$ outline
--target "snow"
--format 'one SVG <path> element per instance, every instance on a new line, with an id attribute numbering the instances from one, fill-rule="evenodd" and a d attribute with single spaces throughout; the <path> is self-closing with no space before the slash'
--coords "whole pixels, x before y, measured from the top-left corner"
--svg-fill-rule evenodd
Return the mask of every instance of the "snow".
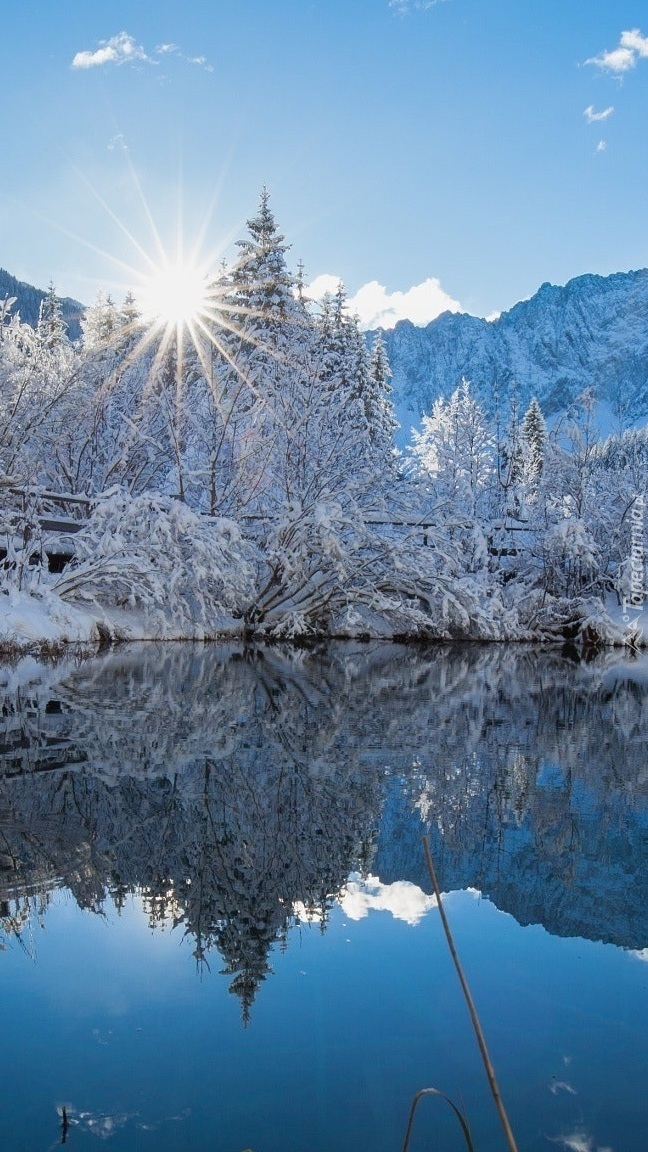
<path id="1" fill-rule="evenodd" d="M 132 299 L 119 308 L 107 297 L 98 298 L 83 320 L 83 341 L 71 345 L 53 288 L 33 330 L 4 308 L 0 332 L 0 641 L 19 648 L 130 639 L 207 639 L 236 636 L 307 641 L 329 636 L 569 643 L 577 648 L 644 645 L 643 603 L 648 601 L 644 544 L 648 439 L 638 432 L 597 443 L 596 403 L 628 424 L 647 409 L 643 362 L 648 271 L 604 278 L 585 276 L 560 289 L 549 285 L 493 322 L 446 313 L 425 330 L 405 322 L 369 349 L 341 285 L 315 309 L 286 265 L 286 249 L 264 191 L 237 260 L 209 285 L 205 324 L 164 336 L 142 324 Z M 391 349 L 402 401 L 416 405 L 437 396 L 407 456 L 394 451 L 395 415 L 385 344 Z M 531 392 L 561 419 L 546 421 Z M 55 546 L 53 533 L 65 531 L 68 544 Z M 609 593 L 633 607 L 620 613 Z M 414 386 L 402 392 L 403 372 Z"/>
<path id="2" fill-rule="evenodd" d="M 420 428 L 421 415 L 430 411 L 438 396 L 448 397 L 464 375 L 470 379 L 488 412 L 506 397 L 514 385 L 523 408 L 535 394 L 547 416 L 563 416 L 575 398 L 587 388 L 593 388 L 597 401 L 596 422 L 601 437 L 645 422 L 648 415 L 648 398 L 645 387 L 646 313 L 648 306 L 648 269 L 606 276 L 579 276 L 563 287 L 544 285 L 535 295 L 494 319 L 483 319 L 463 313 L 443 315 L 423 328 L 404 320 L 383 335 L 393 374 L 394 399 L 401 426 L 398 443 L 401 448 L 411 441 L 410 427 Z"/>
<path id="3" fill-rule="evenodd" d="M 96 619 L 84 609 L 68 604 L 55 594 L 31 595 L 27 592 L 14 591 L 0 595 L 0 645 L 26 648 L 41 643 L 53 645 L 62 643 L 95 642 L 99 640 Z"/>
<path id="4" fill-rule="evenodd" d="M 202 616 L 192 620 L 185 616 L 179 621 L 175 613 L 66 601 L 51 590 L 37 595 L 21 592 L 0 594 L 0 650 L 27 651 L 66 644 L 97 644 L 108 639 L 115 641 L 206 640 L 241 637 L 247 630 L 240 619 L 222 612 L 208 625 Z M 384 602 L 374 607 L 362 604 L 351 606 L 330 621 L 329 635 L 350 640 L 356 637 L 389 640 L 415 634 L 422 624 L 421 615 L 405 604 Z M 620 612 L 609 602 L 605 607 L 601 600 L 581 603 L 579 610 L 582 631 L 592 630 L 601 645 L 611 647 L 648 648 L 648 629 L 641 634 L 629 633 Z M 499 622 L 492 622 L 489 634 L 484 623 L 481 637 L 478 622 L 466 615 L 458 639 L 480 638 L 498 642 L 529 639 L 562 643 L 560 637 L 551 634 L 555 619 L 547 612 L 536 620 L 535 631 L 513 626 L 504 614 Z M 282 613 L 275 618 L 275 634 L 285 640 L 313 636 L 307 621 L 288 600 Z M 428 621 L 428 638 L 451 639 L 455 632 L 457 612 L 462 608 L 449 596 L 441 601 L 442 620 L 435 626 Z M 272 633 L 272 618 L 269 628 L 256 631 L 259 638 Z"/>

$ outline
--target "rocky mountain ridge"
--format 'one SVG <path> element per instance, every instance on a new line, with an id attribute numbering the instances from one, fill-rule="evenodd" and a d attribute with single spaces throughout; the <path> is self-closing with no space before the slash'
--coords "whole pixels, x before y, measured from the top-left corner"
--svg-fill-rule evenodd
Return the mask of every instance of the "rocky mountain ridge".
<path id="1" fill-rule="evenodd" d="M 401 441 L 409 440 L 410 428 L 419 424 L 422 415 L 429 412 L 438 395 L 449 396 L 464 376 L 470 380 L 487 410 L 492 412 L 516 391 L 520 405 L 525 407 L 534 394 L 548 417 L 566 411 L 585 389 L 592 388 L 597 400 L 606 407 L 617 428 L 648 417 L 648 268 L 605 276 L 585 274 L 560 287 L 545 282 L 535 295 L 490 321 L 466 314 L 446 312 L 423 328 L 404 320 L 383 335 L 393 374 L 394 399 L 401 424 Z"/>

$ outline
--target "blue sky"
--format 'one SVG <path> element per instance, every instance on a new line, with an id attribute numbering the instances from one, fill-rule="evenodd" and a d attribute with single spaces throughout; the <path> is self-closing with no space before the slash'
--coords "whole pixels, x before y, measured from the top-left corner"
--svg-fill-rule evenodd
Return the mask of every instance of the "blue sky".
<path id="1" fill-rule="evenodd" d="M 436 0 L 158 0 L 152 3 L 39 0 L 3 7 L 0 43 L 3 109 L 0 175 L 0 265 L 21 278 L 89 302 L 99 285 L 119 296 L 144 262 L 133 241 L 154 252 L 149 212 L 168 247 L 172 246 L 181 186 L 186 236 L 196 238 L 211 210 L 204 238 L 207 251 L 230 253 L 267 183 L 279 225 L 312 279 L 327 274 L 343 278 L 351 295 L 375 281 L 396 297 L 397 311 L 423 321 L 447 301 L 482 316 L 509 307 L 548 280 L 558 284 L 584 272 L 610 273 L 648 265 L 648 4 L 634 0 Z M 380 303 L 380 291 L 364 288 L 366 314 Z"/>

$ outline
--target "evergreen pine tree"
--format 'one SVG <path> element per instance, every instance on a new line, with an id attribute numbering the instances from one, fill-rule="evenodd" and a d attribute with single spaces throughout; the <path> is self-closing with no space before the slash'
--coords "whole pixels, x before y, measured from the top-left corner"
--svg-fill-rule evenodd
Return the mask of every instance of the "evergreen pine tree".
<path id="1" fill-rule="evenodd" d="M 510 404 L 509 416 L 503 453 L 502 470 L 502 478 L 505 489 L 516 488 L 525 481 L 524 456 L 524 448 L 517 396 L 516 392 L 512 393 Z"/>
<path id="2" fill-rule="evenodd" d="M 126 333 L 132 333 L 138 326 L 141 320 L 141 314 L 134 295 L 129 291 L 124 298 L 121 308 L 118 311 L 117 317 L 120 328 Z"/>
<path id="3" fill-rule="evenodd" d="M 68 341 L 66 336 L 67 326 L 62 316 L 62 304 L 56 294 L 53 283 L 50 283 L 47 294 L 41 302 L 39 312 L 39 317 L 36 331 L 37 335 L 37 340 L 40 346 L 50 351 L 59 347 Z"/>
<path id="4" fill-rule="evenodd" d="M 278 232 L 270 205 L 268 189 L 263 187 L 257 215 L 247 221 L 249 236 L 238 243 L 240 254 L 231 271 L 229 278 L 230 291 L 227 303 L 235 321 L 234 326 L 236 331 L 250 347 L 249 352 L 266 368 L 288 350 L 294 336 L 294 326 L 304 326 L 304 307 L 296 297 L 296 281 L 286 266 L 286 254 L 289 249 L 283 236 Z"/>
<path id="5" fill-rule="evenodd" d="M 118 316 L 116 308 L 110 296 L 99 290 L 93 302 L 87 309 L 81 323 L 84 350 L 105 348 L 113 341 L 118 321 Z"/>
<path id="6" fill-rule="evenodd" d="M 380 455 L 389 454 L 393 459 L 393 438 L 398 425 L 394 412 L 392 400 L 391 371 L 384 342 L 381 333 L 377 332 L 373 343 L 370 360 L 370 371 L 371 389 L 368 395 L 365 409 L 368 423 L 370 440 L 377 448 Z"/>
<path id="7" fill-rule="evenodd" d="M 547 435 L 546 424 L 537 399 L 533 396 L 522 422 L 521 431 L 523 466 L 524 477 L 532 491 L 536 491 L 543 472 Z"/>
<path id="8" fill-rule="evenodd" d="M 371 376 L 371 363 L 365 340 L 356 317 L 349 315 L 345 286 L 340 282 L 333 298 L 328 293 L 324 298 L 317 326 L 317 345 L 319 353 L 320 373 L 334 405 L 343 409 L 349 429 L 353 428 L 359 451 L 368 441 L 370 420 L 372 413 L 372 393 L 374 388 Z"/>

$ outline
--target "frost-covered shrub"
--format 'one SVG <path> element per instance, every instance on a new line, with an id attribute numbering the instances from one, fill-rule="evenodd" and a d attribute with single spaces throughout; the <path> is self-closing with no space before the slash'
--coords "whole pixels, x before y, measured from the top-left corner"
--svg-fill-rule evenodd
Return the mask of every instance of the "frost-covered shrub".
<path id="1" fill-rule="evenodd" d="M 341 635 L 408 635 L 426 638 L 469 637 L 497 639 L 503 627 L 508 635 L 511 628 L 496 588 L 485 588 L 486 573 L 465 575 L 460 572 L 455 552 L 442 531 L 425 547 L 420 533 L 403 524 L 367 520 L 361 509 L 349 502 L 346 506 L 332 502 L 321 502 L 308 509 L 293 507 L 276 527 L 262 549 L 264 569 L 246 620 L 253 631 L 289 638 L 318 634 Z"/>
<path id="2" fill-rule="evenodd" d="M 580 594 L 584 588 L 592 586 L 597 576 L 599 569 L 598 549 L 587 526 L 582 519 L 575 517 L 568 517 L 553 525 L 545 535 L 543 545 L 546 590 L 553 595 L 570 597 Z"/>
<path id="3" fill-rule="evenodd" d="M 77 558 L 54 587 L 62 598 L 96 602 L 107 607 L 139 608 L 155 612 L 167 622 L 170 634 L 185 626 L 192 636 L 214 633 L 225 618 L 241 616 L 253 592 L 252 547 L 243 540 L 237 526 L 230 520 L 202 518 L 178 501 L 152 493 L 133 497 L 120 490 L 106 494 L 98 503 L 86 527 L 75 539 Z"/>
<path id="4" fill-rule="evenodd" d="M 0 590 L 4 592 L 22 591 L 36 593 L 46 577 L 46 563 L 44 568 L 44 544 L 39 516 L 40 506 L 37 492 L 25 491 L 22 498 L 3 484 L 0 477 L 0 547 L 3 558 L 0 562 Z"/>

